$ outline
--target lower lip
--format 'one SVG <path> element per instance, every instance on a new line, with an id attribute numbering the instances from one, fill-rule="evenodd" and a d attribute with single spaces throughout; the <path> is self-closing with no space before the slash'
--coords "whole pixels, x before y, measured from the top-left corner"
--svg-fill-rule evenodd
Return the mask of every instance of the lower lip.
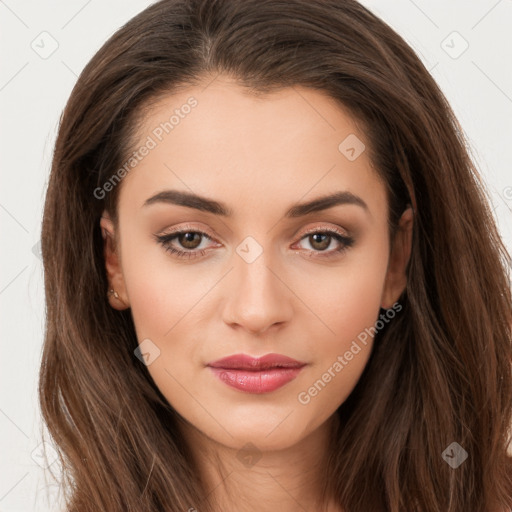
<path id="1" fill-rule="evenodd" d="M 273 391 L 283 386 L 297 377 L 302 368 L 276 368 L 258 371 L 252 371 L 240 369 L 230 369 L 209 367 L 216 376 L 227 385 L 241 391 L 252 393 L 264 393 Z"/>

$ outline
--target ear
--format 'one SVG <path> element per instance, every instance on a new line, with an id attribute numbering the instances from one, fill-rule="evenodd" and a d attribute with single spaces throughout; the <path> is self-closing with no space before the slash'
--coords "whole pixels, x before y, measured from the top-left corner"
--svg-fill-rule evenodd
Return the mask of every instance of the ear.
<path id="1" fill-rule="evenodd" d="M 122 271 L 118 241 L 119 237 L 115 230 L 113 222 L 108 213 L 104 210 L 100 222 L 100 226 L 104 243 L 104 258 L 109 284 L 108 297 L 110 305 L 115 309 L 122 310 L 129 308 L 129 300 L 126 292 L 126 288 Z M 117 294 L 117 298 L 114 293 L 109 293 L 113 289 Z"/>
<path id="2" fill-rule="evenodd" d="M 407 282 L 406 269 L 410 257 L 412 244 L 413 218 L 413 208 L 409 206 L 403 213 L 400 219 L 392 245 L 381 301 L 381 308 L 388 309 L 396 302 L 406 287 Z"/>

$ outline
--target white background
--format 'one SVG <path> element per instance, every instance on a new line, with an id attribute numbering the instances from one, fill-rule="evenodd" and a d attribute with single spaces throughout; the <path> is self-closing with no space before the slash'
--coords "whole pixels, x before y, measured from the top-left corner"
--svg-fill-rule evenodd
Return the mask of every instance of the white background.
<path id="1" fill-rule="evenodd" d="M 36 390 L 43 335 L 44 313 L 42 266 L 38 251 L 42 207 L 59 117 L 79 73 L 108 37 L 124 23 L 151 3 L 146 0 L 90 0 L 30 1 L 0 0 L 0 87 L 1 143 L 0 234 L 1 246 L 0 303 L 2 322 L 0 369 L 0 512 L 58 510 L 55 496 L 46 501 L 44 470 L 37 464 L 40 441 L 40 419 Z M 508 248 L 512 249 L 512 50 L 512 0 L 363 0 L 364 4 L 386 21 L 415 49 L 446 95 L 469 138 L 475 160 L 485 179 L 502 235 Z M 52 37 L 59 47 L 45 60 L 31 46 L 42 45 L 41 38 L 45 38 L 45 49 L 51 49 Z M 52 494 L 57 486 L 49 486 Z M 468 49 L 459 56 L 467 43 Z M 50 35 L 39 35 L 46 30 Z"/>

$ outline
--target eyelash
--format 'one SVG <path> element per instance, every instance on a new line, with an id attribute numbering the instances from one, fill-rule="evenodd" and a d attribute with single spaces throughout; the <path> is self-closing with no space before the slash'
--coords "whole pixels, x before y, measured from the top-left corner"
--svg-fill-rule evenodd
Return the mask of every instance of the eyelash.
<path id="1" fill-rule="evenodd" d="M 208 251 L 204 249 L 183 251 L 172 246 L 170 242 L 179 236 L 188 233 L 198 234 L 211 240 L 213 239 L 206 233 L 199 230 L 185 227 L 186 228 L 164 235 L 155 235 L 156 241 L 163 246 L 165 251 L 170 253 L 179 258 L 186 258 L 188 259 L 205 256 Z M 309 258 L 332 258 L 343 253 L 354 244 L 354 239 L 335 230 L 331 229 L 320 229 L 316 228 L 309 231 L 303 234 L 299 241 L 309 236 L 316 234 L 324 234 L 332 238 L 341 243 L 341 247 L 327 252 L 311 250 Z"/>

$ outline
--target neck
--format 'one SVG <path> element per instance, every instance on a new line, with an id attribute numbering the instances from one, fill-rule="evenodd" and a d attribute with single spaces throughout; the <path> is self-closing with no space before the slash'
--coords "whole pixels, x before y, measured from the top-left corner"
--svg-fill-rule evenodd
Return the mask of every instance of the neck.
<path id="1" fill-rule="evenodd" d="M 299 443 L 281 450 L 261 451 L 249 442 L 238 448 L 229 447 L 216 442 L 189 424 L 180 428 L 193 454 L 203 482 L 210 505 L 215 512 L 274 512 L 278 504 L 280 512 L 294 512 L 301 510 L 320 512 L 341 512 L 342 508 L 334 505 L 326 495 L 327 489 L 327 456 L 329 451 L 331 431 L 337 426 L 338 418 L 336 414 L 328 420 Z"/>

